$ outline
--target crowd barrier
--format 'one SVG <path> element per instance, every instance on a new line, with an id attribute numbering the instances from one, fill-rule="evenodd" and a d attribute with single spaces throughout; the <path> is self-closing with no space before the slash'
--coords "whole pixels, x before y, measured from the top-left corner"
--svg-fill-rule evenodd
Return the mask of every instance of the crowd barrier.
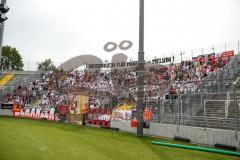
<path id="1" fill-rule="evenodd" d="M 56 107 L 52 106 L 51 106 L 44 108 L 33 106 L 29 106 L 21 107 L 14 103 L 12 104 L 2 104 L 0 110 L 0 115 L 5 116 L 21 117 L 35 119 L 45 119 L 51 121 L 57 121 L 66 122 L 67 120 L 67 116 L 69 113 L 69 106 L 60 105 Z"/>
<path id="2" fill-rule="evenodd" d="M 71 123 L 82 122 L 83 118 L 83 113 L 77 114 L 70 113 L 71 110 L 70 110 L 69 106 L 65 105 L 60 105 L 56 107 L 52 106 L 47 107 L 43 108 L 34 106 L 29 106 L 21 107 L 15 103 L 11 104 L 2 104 L 0 108 L 0 116 L 6 116 L 21 117 L 35 119 L 43 119 L 51 121 L 55 121 Z M 102 109 L 89 109 L 86 115 L 87 115 L 87 119 L 86 120 L 87 124 L 92 125 L 101 126 L 106 128 L 110 128 L 110 120 L 111 122 L 112 113 L 110 110 Z"/>
<path id="3" fill-rule="evenodd" d="M 91 109 L 88 111 L 88 115 L 87 122 L 89 125 L 94 125 L 103 127 L 108 128 L 110 128 L 110 124 L 112 112 L 110 110 L 102 109 Z"/>

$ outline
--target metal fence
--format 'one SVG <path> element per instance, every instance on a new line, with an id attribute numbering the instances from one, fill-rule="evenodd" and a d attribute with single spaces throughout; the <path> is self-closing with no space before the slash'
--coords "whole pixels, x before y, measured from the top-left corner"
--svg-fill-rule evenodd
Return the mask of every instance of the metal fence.
<path id="1" fill-rule="evenodd" d="M 240 78 L 236 78 L 239 76 L 239 64 L 240 56 L 237 55 L 231 59 L 231 61 L 223 68 L 219 68 L 215 75 L 208 75 L 204 80 L 200 81 L 189 81 L 181 83 L 181 87 L 177 88 L 178 94 L 170 94 L 164 97 L 158 97 L 158 99 L 149 97 L 146 106 L 151 107 L 153 111 L 153 115 L 152 122 L 161 123 L 169 123 L 171 124 L 201 127 L 234 130 L 239 131 L 240 129 L 240 119 L 239 121 L 240 113 Z"/>
<path id="2" fill-rule="evenodd" d="M 215 93 L 207 92 L 192 93 L 191 90 L 186 93 L 188 94 L 182 94 L 168 95 L 166 99 L 162 99 L 158 98 L 157 103 L 155 102 L 152 104 L 147 104 L 147 106 L 151 106 L 153 110 L 153 115 L 152 122 L 159 123 L 166 123 L 180 125 L 200 127 L 212 128 L 232 130 L 240 131 L 240 121 L 238 117 L 240 117 L 239 111 L 240 109 L 240 93 L 235 89 L 231 92 L 223 92 Z"/>
<path id="3" fill-rule="evenodd" d="M 239 71 L 240 67 L 239 65 L 240 59 L 240 55 L 236 55 L 236 56 L 232 58 L 230 62 L 222 68 L 219 68 L 216 72 L 216 74 L 208 75 L 204 80 L 200 81 L 193 81 L 181 82 L 181 87 L 177 88 L 178 94 L 172 95 L 171 94 L 166 97 L 159 97 L 156 101 L 156 97 L 152 99 L 149 97 L 147 101 L 146 106 L 151 107 L 153 111 L 153 115 L 152 122 L 163 123 L 167 123 L 179 125 L 183 125 L 200 127 L 213 128 L 232 130 L 240 131 L 240 119 L 239 121 L 240 113 L 240 81 L 238 77 L 240 72 Z"/>

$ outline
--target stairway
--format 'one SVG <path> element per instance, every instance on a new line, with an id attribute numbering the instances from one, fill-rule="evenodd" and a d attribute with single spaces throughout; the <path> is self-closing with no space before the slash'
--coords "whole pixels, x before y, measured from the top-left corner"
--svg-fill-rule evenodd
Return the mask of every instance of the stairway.
<path id="1" fill-rule="evenodd" d="M 211 128 L 222 129 L 231 130 L 235 130 L 236 126 L 235 125 L 235 119 L 233 118 L 223 118 L 209 117 L 199 116 L 195 116 L 191 118 L 191 124 L 194 126 L 198 127 Z M 240 125 L 239 126 L 238 130 L 239 129 L 240 131 Z M 240 124 L 240 119 L 238 121 L 239 123 Z"/>
<path id="2" fill-rule="evenodd" d="M 192 118 L 191 120 L 191 124 L 195 126 L 212 128 L 225 129 L 230 130 L 234 130 L 236 129 L 235 118 L 236 115 L 234 103 L 234 98 L 233 93 L 230 93 L 230 103 L 228 107 L 229 108 L 224 108 L 227 107 L 227 95 L 228 94 L 224 93 L 222 94 L 214 94 L 210 100 L 205 100 L 205 104 L 206 114 L 204 114 L 204 107 L 201 107 Z M 240 131 L 240 113 L 239 114 L 238 112 L 239 129 Z M 237 92 L 237 97 L 240 96 L 239 92 L 238 94 Z M 240 112 L 240 106 L 238 104 L 239 108 L 239 112 Z"/>

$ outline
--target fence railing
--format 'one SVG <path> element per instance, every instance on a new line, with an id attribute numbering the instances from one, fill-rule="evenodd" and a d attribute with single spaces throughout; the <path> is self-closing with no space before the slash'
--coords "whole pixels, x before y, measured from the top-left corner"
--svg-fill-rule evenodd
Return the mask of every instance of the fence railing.
<path id="1" fill-rule="evenodd" d="M 240 131 L 240 126 L 239 124 L 240 120 L 237 118 L 240 116 L 239 112 L 236 112 L 234 96 L 239 97 L 237 100 L 237 110 L 240 109 L 240 92 L 233 93 L 235 92 L 210 93 L 206 93 L 192 94 L 189 90 L 188 94 L 184 95 L 177 94 L 175 95 L 169 95 L 167 99 L 162 99 L 164 100 L 159 99 L 158 104 L 157 102 L 158 107 L 152 107 L 153 115 L 152 122 L 163 123 L 167 123 L 179 125 L 183 125 L 199 127 L 214 128 L 232 130 Z"/>

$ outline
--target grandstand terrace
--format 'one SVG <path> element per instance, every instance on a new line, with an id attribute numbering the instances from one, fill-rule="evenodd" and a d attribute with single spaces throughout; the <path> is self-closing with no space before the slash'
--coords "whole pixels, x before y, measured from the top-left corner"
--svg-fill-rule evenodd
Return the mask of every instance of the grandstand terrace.
<path id="1" fill-rule="evenodd" d="M 188 126 L 204 128 L 220 129 L 238 133 L 240 129 L 239 110 L 240 85 L 239 72 L 240 56 L 238 54 L 223 58 L 215 56 L 214 54 L 210 54 L 205 57 L 201 56 L 197 59 L 184 60 L 179 63 L 171 63 L 164 65 L 154 60 L 145 64 L 145 75 L 144 79 L 145 91 L 145 113 L 151 113 L 145 121 L 147 129 L 152 124 L 161 124 L 181 126 Z M 39 113 L 39 118 L 48 118 L 49 114 L 56 112 L 58 116 L 53 116 L 55 120 L 70 122 L 82 121 L 82 114 L 81 110 L 83 105 L 81 101 L 84 99 L 84 102 L 87 106 L 89 114 L 86 121 L 90 125 L 107 125 L 107 127 L 118 124 L 119 119 L 126 122 L 131 121 L 135 118 L 135 110 L 137 98 L 137 92 L 136 88 L 137 82 L 137 66 L 114 67 L 110 69 L 106 68 L 102 65 L 94 69 L 90 67 L 83 70 L 72 69 L 68 72 L 61 69 L 57 71 L 45 72 L 14 72 L 6 71 L 1 73 L 3 77 L 7 74 L 15 75 L 1 88 L 1 93 L 3 100 L 2 105 L 9 104 L 17 104 L 22 110 L 16 116 L 27 117 Z M 5 115 L 11 115 L 13 111 L 6 112 L 1 109 L 0 114 Z M 101 122 L 105 117 L 110 122 L 106 123 Z M 66 108 L 61 110 L 61 106 Z M 116 117 L 111 120 L 111 116 Z M 127 119 L 125 114 L 128 114 Z"/>

